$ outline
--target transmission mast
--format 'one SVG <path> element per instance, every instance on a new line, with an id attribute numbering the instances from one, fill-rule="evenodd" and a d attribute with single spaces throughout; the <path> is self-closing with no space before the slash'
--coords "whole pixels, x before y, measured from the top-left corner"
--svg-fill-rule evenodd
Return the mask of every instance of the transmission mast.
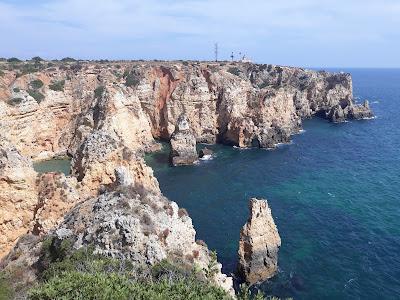
<path id="1" fill-rule="evenodd" d="M 214 48 L 215 60 L 217 63 L 218 59 L 218 43 L 215 43 Z"/>

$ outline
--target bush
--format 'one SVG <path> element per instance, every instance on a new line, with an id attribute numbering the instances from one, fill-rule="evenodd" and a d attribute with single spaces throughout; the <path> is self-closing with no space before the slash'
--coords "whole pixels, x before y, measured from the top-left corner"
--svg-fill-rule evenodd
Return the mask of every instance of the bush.
<path id="1" fill-rule="evenodd" d="M 261 89 L 262 89 L 268 86 L 268 82 L 265 81 L 257 86 Z"/>
<path id="2" fill-rule="evenodd" d="M 34 80 L 30 82 L 30 86 L 34 89 L 38 89 L 42 87 L 43 86 L 43 82 L 41 80 L 37 79 L 35 80 Z"/>
<path id="3" fill-rule="evenodd" d="M 56 81 L 51 83 L 49 86 L 50 89 L 54 91 L 64 91 L 65 80 L 59 80 L 61 81 Z"/>
<path id="4" fill-rule="evenodd" d="M 97 87 L 94 91 L 95 100 L 96 99 L 100 98 L 102 97 L 105 90 L 105 87 L 104 86 L 101 86 Z"/>
<path id="5" fill-rule="evenodd" d="M 194 280 L 181 280 L 171 283 L 166 280 L 162 280 L 158 282 L 131 281 L 127 276 L 113 273 L 99 273 L 93 274 L 78 272 L 65 272 L 34 289 L 30 293 L 30 299 L 79 299 L 143 299 L 183 299 L 187 300 L 194 299 L 232 299 L 220 288 L 203 283 L 199 283 Z"/>
<path id="6" fill-rule="evenodd" d="M 136 268 L 127 260 L 117 259 L 93 254 L 94 247 L 83 248 L 73 251 L 72 243 L 68 240 L 61 241 L 57 239 L 51 238 L 43 242 L 41 255 L 38 266 L 42 273 L 39 285 L 29 291 L 29 299 L 154 299 L 232 299 L 229 295 L 220 288 L 212 285 L 198 275 L 194 269 L 180 267 L 165 260 L 153 266 L 149 272 Z"/>
<path id="7" fill-rule="evenodd" d="M 16 97 L 17 98 L 13 98 L 8 101 L 8 105 L 9 104 L 13 106 L 15 106 L 21 103 L 23 100 L 22 98 Z"/>
<path id="8" fill-rule="evenodd" d="M 0 77 L 1 77 L 5 75 L 4 71 L 0 70 Z"/>
<path id="9" fill-rule="evenodd" d="M 136 87 L 140 82 L 140 81 L 137 77 L 137 76 L 133 71 L 129 72 L 125 71 L 124 74 L 125 81 L 125 85 L 129 87 Z"/>
<path id="10" fill-rule="evenodd" d="M 32 58 L 31 59 L 31 60 L 37 62 L 44 61 L 41 57 L 37 56 L 36 56 Z"/>
<path id="11" fill-rule="evenodd" d="M 6 300 L 13 299 L 13 294 L 14 294 L 10 286 L 11 286 L 9 280 L 5 274 L 4 273 L 0 273 L 0 300 Z"/>
<path id="12" fill-rule="evenodd" d="M 36 90 L 32 90 L 30 89 L 27 91 L 29 95 L 35 99 L 38 104 L 39 104 L 44 100 L 45 96 L 43 94 Z"/>
<path id="13" fill-rule="evenodd" d="M 15 93 L 19 93 L 20 91 L 21 90 L 17 87 L 15 88 L 13 88 L 13 90 Z"/>
<path id="14" fill-rule="evenodd" d="M 228 72 L 234 75 L 239 76 L 240 76 L 241 72 L 239 68 L 235 67 L 230 67 L 228 70 Z"/>
<path id="15" fill-rule="evenodd" d="M 15 57 L 10 57 L 12 58 L 8 58 L 7 61 L 8 62 L 12 63 L 16 63 L 21 62 L 21 60 Z"/>
<path id="16" fill-rule="evenodd" d="M 66 58 L 62 58 L 61 61 L 64 62 L 76 62 L 76 59 L 69 57 L 64 57 Z"/>

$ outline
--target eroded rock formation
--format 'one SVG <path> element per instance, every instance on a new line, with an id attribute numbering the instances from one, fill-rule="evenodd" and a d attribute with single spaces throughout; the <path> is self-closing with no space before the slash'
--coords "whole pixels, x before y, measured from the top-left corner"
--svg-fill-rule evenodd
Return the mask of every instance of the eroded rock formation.
<path id="1" fill-rule="evenodd" d="M 175 131 L 172 135 L 170 140 L 171 146 L 171 151 L 170 156 L 172 165 L 175 166 L 184 165 L 188 165 L 192 164 L 197 161 L 198 156 L 196 149 L 196 139 L 192 132 L 186 115 L 182 114 L 178 119 Z"/>
<path id="2" fill-rule="evenodd" d="M 243 227 L 240 234 L 239 249 L 238 253 L 239 257 L 239 272 L 243 279 L 250 284 L 264 281 L 274 276 L 277 271 L 278 255 L 278 251 L 281 245 L 281 240 L 276 226 L 272 216 L 271 211 L 266 200 L 252 198 L 249 202 L 250 215 L 248 221 Z"/>
<path id="3" fill-rule="evenodd" d="M 290 136 L 301 128 L 301 120 L 317 114 L 334 121 L 371 117 L 369 106 L 356 105 L 353 100 L 351 75 L 347 74 L 311 71 L 298 68 L 238 63 L 124 62 L 105 64 L 86 63 L 74 64 L 56 64 L 41 71 L 17 77 L 18 71 L 5 71 L 0 80 L 0 130 L 17 148 L 23 155 L 49 157 L 57 153 L 69 152 L 73 155 L 83 140 L 94 130 L 103 130 L 133 150 L 151 150 L 157 148 L 153 138 L 171 139 L 180 115 L 185 114 L 197 142 L 214 143 L 218 141 L 243 147 L 256 146 L 268 148 L 290 140 Z M 36 101 L 28 92 L 32 93 L 32 83 L 39 80 L 44 84 L 37 91 L 44 98 Z"/>
<path id="4" fill-rule="evenodd" d="M 33 168 L 31 160 L 21 155 L 15 147 L 6 139 L 0 137 L 0 231 L 0 258 L 6 254 L 11 248 L 19 237 L 27 232 L 31 227 L 31 223 L 34 216 L 37 203 L 36 173 Z"/>
<path id="5" fill-rule="evenodd" d="M 335 122 L 347 119 L 370 118 L 372 114 L 367 103 L 362 106 L 354 103 L 352 93 L 352 83 L 350 74 L 318 72 L 295 68 L 245 63 L 176 62 L 113 62 L 102 64 L 88 62 L 70 63 L 41 63 L 41 70 L 33 73 L 20 73 L 14 65 L 1 62 L 3 71 L 0 77 L 0 131 L 2 135 L 0 149 L 0 259 L 15 244 L 18 236 L 28 233 L 5 260 L 5 265 L 27 249 L 32 249 L 24 265 L 33 265 L 41 237 L 57 228 L 65 234 L 72 232 L 77 245 L 85 243 L 84 236 L 96 244 L 98 251 L 114 255 L 120 254 L 138 260 L 155 261 L 173 254 L 183 255 L 203 265 L 210 259 L 207 249 L 194 244 L 194 231 L 189 217 L 173 203 L 163 197 L 151 169 L 143 162 L 143 152 L 159 149 L 156 139 L 171 139 L 176 164 L 189 163 L 197 159 L 196 142 L 214 143 L 218 142 L 245 147 L 253 146 L 271 148 L 278 143 L 290 141 L 290 136 L 300 130 L 302 120 L 317 114 Z M 274 250 L 278 245 L 278 237 L 274 237 L 275 245 L 263 240 L 266 236 L 255 239 L 272 246 L 268 255 L 247 252 L 248 247 L 258 249 L 252 238 L 246 242 L 245 236 L 261 233 L 256 217 L 250 219 L 243 232 L 243 272 L 252 274 L 249 281 L 260 280 L 274 271 Z M 71 176 L 50 173 L 39 176 L 33 169 L 31 159 L 43 159 L 66 153 L 73 156 Z M 232 288 L 232 281 L 218 271 L 216 281 L 228 290 Z M 267 270 L 260 263 L 261 257 L 266 259 Z M 103 227 L 107 223 L 113 231 L 106 231 Z M 96 239 L 91 231 L 97 232 L 101 239 Z M 268 225 L 274 227 L 271 216 Z M 76 205 L 74 209 L 63 218 Z"/>

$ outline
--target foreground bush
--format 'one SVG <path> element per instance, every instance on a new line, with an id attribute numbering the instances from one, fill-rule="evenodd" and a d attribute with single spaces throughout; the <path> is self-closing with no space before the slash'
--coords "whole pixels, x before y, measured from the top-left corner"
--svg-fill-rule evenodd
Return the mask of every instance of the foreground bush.
<path id="1" fill-rule="evenodd" d="M 165 279 L 157 282 L 131 281 L 127 276 L 114 273 L 97 273 L 93 274 L 74 271 L 75 272 L 64 272 L 48 281 L 37 288 L 32 290 L 30 294 L 30 299 L 105 299 L 180 299 L 184 300 L 195 299 L 231 299 L 222 289 L 213 286 L 187 279 L 180 279 L 170 283 Z"/>
<path id="2" fill-rule="evenodd" d="M 129 260 L 117 259 L 94 254 L 91 247 L 74 250 L 70 241 L 47 240 L 43 244 L 42 254 L 39 260 L 38 265 L 41 274 L 39 285 L 29 292 L 29 299 L 143 299 L 182 299 L 186 300 L 195 299 L 232 299 L 223 289 L 209 283 L 202 273 L 190 266 L 179 265 L 164 261 L 150 268 L 134 266 Z"/>

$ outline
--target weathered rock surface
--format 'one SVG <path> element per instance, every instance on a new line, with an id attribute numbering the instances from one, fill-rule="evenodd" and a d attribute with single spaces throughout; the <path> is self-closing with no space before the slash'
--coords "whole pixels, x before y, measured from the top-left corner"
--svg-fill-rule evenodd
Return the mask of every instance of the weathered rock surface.
<path id="1" fill-rule="evenodd" d="M 120 181 L 130 181 L 138 188 L 144 188 L 150 191 L 159 192 L 158 182 L 153 175 L 152 169 L 145 164 L 143 160 L 139 155 L 104 131 L 96 130 L 86 137 L 74 156 L 71 167 L 72 173 L 82 185 L 82 190 L 86 190 L 88 194 L 96 195 L 101 185 L 112 185 L 118 176 Z"/>
<path id="2" fill-rule="evenodd" d="M 0 231 L 0 258 L 6 254 L 14 245 L 17 239 L 31 228 L 31 223 L 34 216 L 37 203 L 36 173 L 33 168 L 31 160 L 21 155 L 19 152 L 7 139 L 0 137 Z"/>
<path id="3" fill-rule="evenodd" d="M 238 253 L 239 257 L 239 272 L 243 279 L 250 284 L 264 281 L 274 276 L 277 271 L 278 255 L 278 251 L 281 245 L 281 240 L 276 226 L 272 216 L 271 211 L 266 200 L 260 200 L 253 198 L 249 202 L 250 215 L 248 221 L 243 227 L 240 234 L 239 249 Z"/>
<path id="4" fill-rule="evenodd" d="M 192 132 L 186 115 L 182 114 L 178 119 L 175 131 L 172 135 L 170 140 L 171 146 L 171 151 L 170 156 L 172 165 L 176 166 L 183 165 L 188 165 L 192 164 L 197 161 L 198 155 L 196 149 L 196 139 Z"/>
<path id="5" fill-rule="evenodd" d="M 312 71 L 296 68 L 246 63 L 220 63 L 140 62 L 126 62 L 101 65 L 82 63 L 78 66 L 69 64 L 57 64 L 38 72 L 16 77 L 17 71 L 5 71 L 5 75 L 0 78 L 0 129 L 22 154 L 36 157 L 41 153 L 46 153 L 50 156 L 60 152 L 74 153 L 85 138 L 94 130 L 103 130 L 133 150 L 152 150 L 157 148 L 154 138 L 170 139 L 180 115 L 185 114 L 197 142 L 214 143 L 218 141 L 243 147 L 256 146 L 268 148 L 290 140 L 290 136 L 301 128 L 301 119 L 310 117 L 316 114 L 335 121 L 342 121 L 347 118 L 363 118 L 373 116 L 368 106 L 356 105 L 353 101 L 351 75 L 342 73 L 332 73 Z M 41 80 L 44 85 L 39 90 L 45 98 L 39 104 L 27 93 L 33 80 Z M 50 88 L 51 83 L 64 81 L 63 89 L 55 91 Z M 338 105 L 344 110 L 343 117 Z"/>

